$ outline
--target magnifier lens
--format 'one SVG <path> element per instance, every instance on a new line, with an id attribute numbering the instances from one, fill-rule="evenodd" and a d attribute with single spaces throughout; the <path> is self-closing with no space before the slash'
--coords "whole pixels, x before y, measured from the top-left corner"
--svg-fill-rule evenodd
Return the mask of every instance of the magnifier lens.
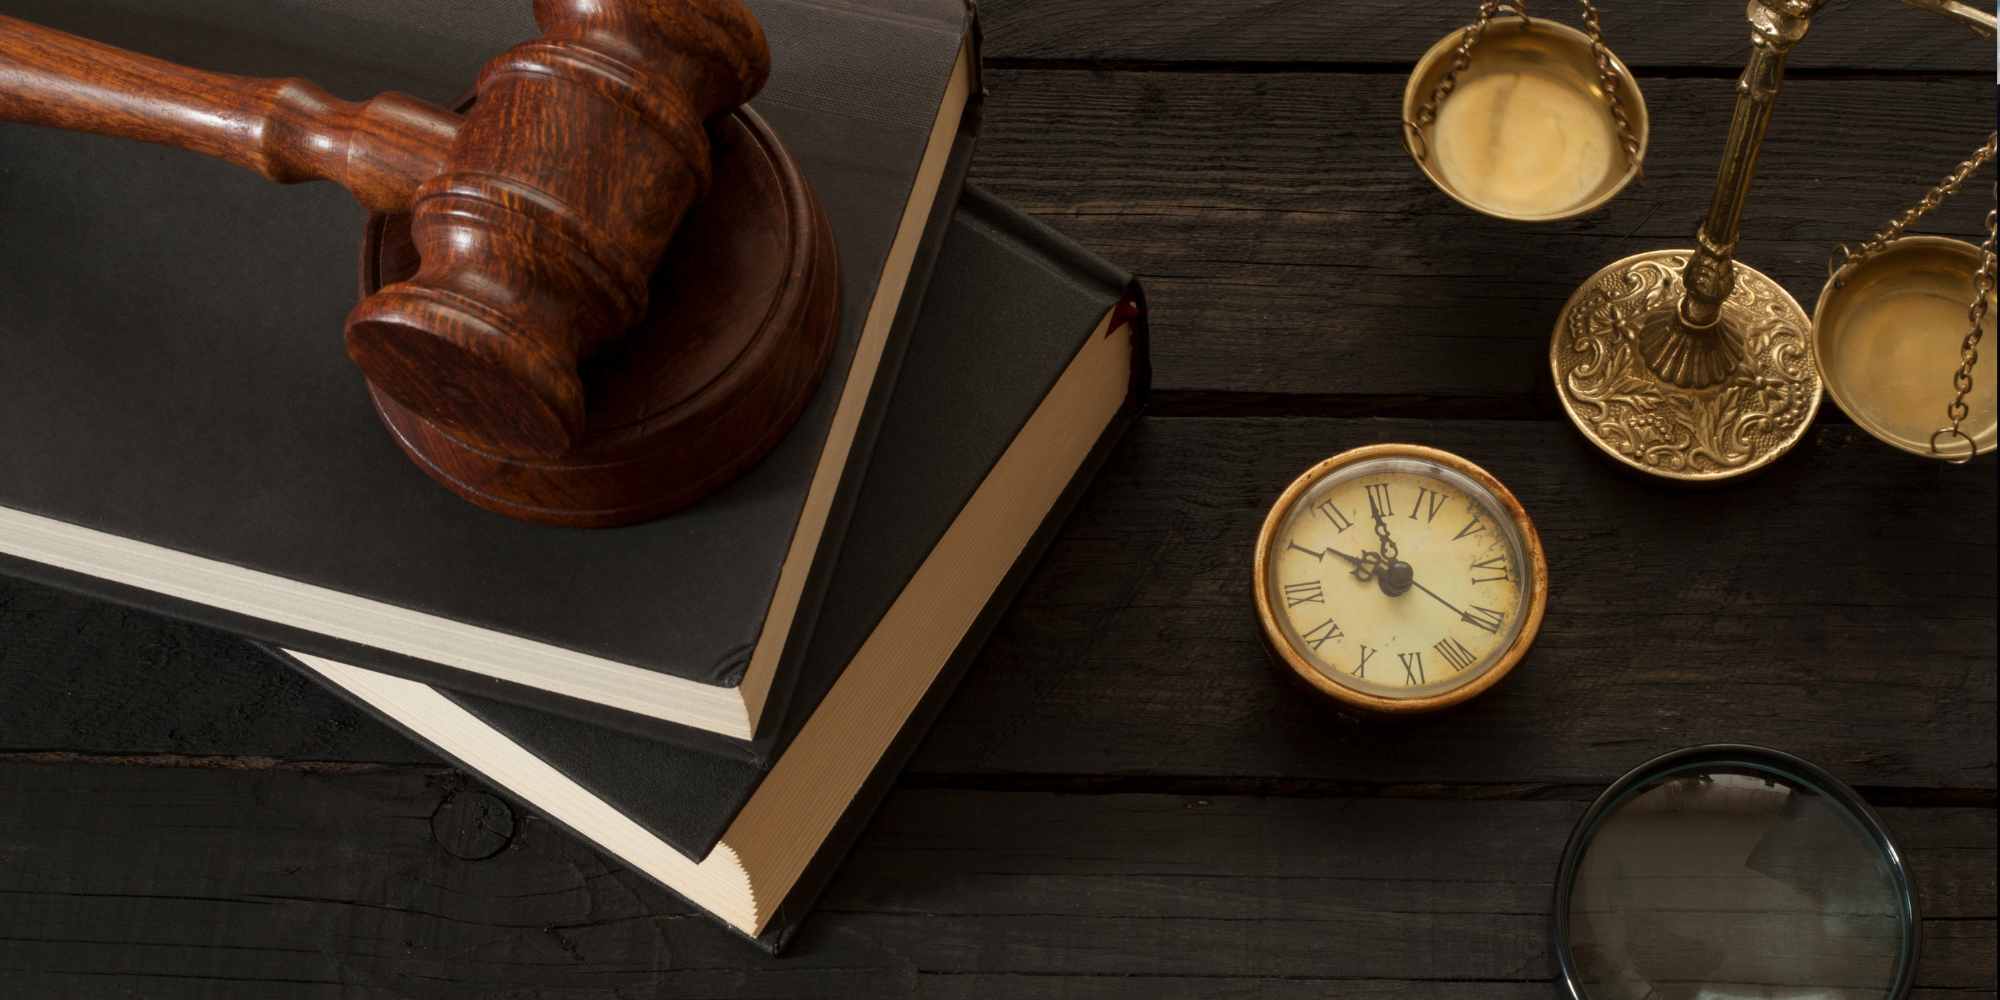
<path id="1" fill-rule="evenodd" d="M 1801 760 L 1761 749 L 1756 754 L 1685 751 L 1644 766 L 1608 791 L 1581 823 L 1564 858 L 1567 899 L 1559 898 L 1558 957 L 1573 996 L 1592 999 L 1875 998 L 1898 996 L 1906 990 L 1916 952 L 1915 911 L 1907 875 L 1887 834 L 1850 789 Z"/>

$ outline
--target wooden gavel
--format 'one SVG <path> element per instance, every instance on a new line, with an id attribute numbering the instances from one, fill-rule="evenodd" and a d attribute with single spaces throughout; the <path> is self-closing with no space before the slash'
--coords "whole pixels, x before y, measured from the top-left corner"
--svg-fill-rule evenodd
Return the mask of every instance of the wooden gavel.
<path id="1" fill-rule="evenodd" d="M 193 70 L 0 15 L 0 119 L 176 146 L 243 166 L 281 184 L 320 179 L 340 184 L 376 213 L 408 213 L 421 264 L 415 275 L 365 297 L 346 319 L 345 349 L 378 392 L 479 450 L 506 456 L 559 457 L 577 447 L 587 422 L 581 363 L 647 313 L 650 280 L 682 217 L 711 182 L 711 141 L 705 126 L 756 95 L 768 77 L 771 59 L 761 27 L 739 0 L 535 0 L 540 36 L 492 59 L 477 79 L 475 103 L 464 117 L 394 92 L 349 104 L 300 79 L 264 80 Z"/>

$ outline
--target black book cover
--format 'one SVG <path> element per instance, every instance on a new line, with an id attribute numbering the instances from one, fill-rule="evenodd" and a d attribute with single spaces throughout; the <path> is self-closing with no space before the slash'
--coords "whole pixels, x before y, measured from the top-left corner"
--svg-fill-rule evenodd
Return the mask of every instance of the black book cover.
<path id="1" fill-rule="evenodd" d="M 1109 309 L 1135 325 L 1134 372 L 1126 404 L 991 597 L 933 686 L 769 925 L 760 943 L 779 948 L 915 746 L 1143 399 L 1148 382 L 1142 305 L 1129 278 L 1053 231 L 968 186 L 938 259 L 936 272 L 836 567 L 829 595 L 776 746 L 779 753 L 798 732 L 992 466 Z M 648 740 L 632 734 L 477 696 L 447 692 L 447 696 L 687 857 L 704 858 L 714 847 L 770 767 Z M 373 707 L 330 683 L 329 688 L 373 712 Z M 311 678 L 318 674 L 273 650 Z"/>
<path id="2" fill-rule="evenodd" d="M 741 683 L 817 462 L 951 67 L 975 27 L 963 0 L 750 0 L 774 49 L 773 81 L 754 104 L 798 157 L 832 217 L 842 257 L 845 321 L 825 385 L 786 442 L 740 480 L 687 512 L 649 525 L 595 532 L 522 524 L 468 506 L 434 484 L 400 454 L 370 408 L 359 372 L 344 358 L 340 325 L 352 303 L 361 210 L 331 185 L 282 187 L 196 154 L 83 135 L 0 124 L 0 331 L 10 350 L 0 369 L 0 506 L 727 690 Z M 534 33 L 529 5 L 513 0 L 425 3 L 384 0 L 14 0 L 7 13 L 206 69 L 313 79 L 345 98 L 398 89 L 447 106 L 459 99 L 485 60 Z M 826 583 L 815 563 L 762 709 L 759 741 L 620 711 L 324 633 L 64 569 L 10 552 L 0 536 L 1 570 L 494 698 L 524 702 L 755 760 L 767 754 Z M 962 177 L 977 122 L 976 85 L 873 386 L 890 386 Z M 871 395 L 819 552 L 837 551 L 882 405 Z"/>

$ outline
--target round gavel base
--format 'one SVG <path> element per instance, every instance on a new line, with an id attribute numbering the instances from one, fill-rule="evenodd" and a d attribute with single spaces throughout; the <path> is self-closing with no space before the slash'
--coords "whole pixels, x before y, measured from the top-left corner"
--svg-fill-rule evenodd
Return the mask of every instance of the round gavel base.
<path id="1" fill-rule="evenodd" d="M 494 454 L 465 443 L 374 390 L 374 406 L 404 451 L 432 477 L 472 503 L 514 518 L 566 526 L 611 527 L 657 518 L 695 502 L 743 473 L 778 443 L 801 415 L 819 383 L 840 323 L 838 260 L 830 224 L 795 162 L 760 117 L 746 107 L 713 129 L 715 165 L 713 189 L 687 214 L 653 279 L 649 312 L 640 324 L 583 368 L 588 403 L 586 431 L 577 448 L 559 459 L 533 459 Z M 362 295 L 414 274 L 418 263 L 406 215 L 375 215 L 367 221 L 361 271 Z"/>

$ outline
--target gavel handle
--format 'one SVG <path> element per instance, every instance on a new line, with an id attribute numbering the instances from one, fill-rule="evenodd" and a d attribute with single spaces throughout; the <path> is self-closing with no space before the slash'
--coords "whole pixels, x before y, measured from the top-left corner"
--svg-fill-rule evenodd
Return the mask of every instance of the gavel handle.
<path id="1" fill-rule="evenodd" d="M 0 120 L 133 139 L 191 150 L 241 166 L 281 184 L 326 179 L 347 188 L 364 207 L 381 212 L 407 211 L 416 186 L 440 172 L 461 120 L 456 115 L 402 94 L 386 93 L 362 103 L 342 102 L 311 83 L 295 79 L 258 79 L 192 69 L 0 15 Z"/>

